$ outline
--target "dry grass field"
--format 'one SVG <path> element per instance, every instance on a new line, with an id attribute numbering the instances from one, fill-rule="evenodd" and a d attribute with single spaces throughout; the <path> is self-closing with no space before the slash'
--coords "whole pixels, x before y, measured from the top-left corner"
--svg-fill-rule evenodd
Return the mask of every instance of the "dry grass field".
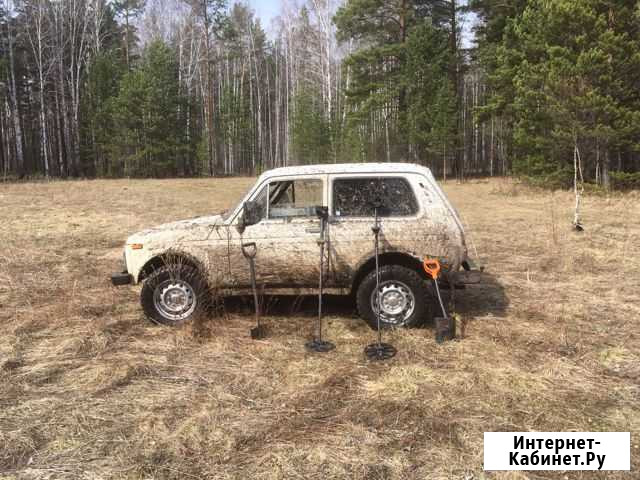
<path id="1" fill-rule="evenodd" d="M 238 200 L 252 179 L 136 180 L 0 184 L 0 478 L 7 479 L 281 479 L 527 479 L 638 478 L 640 436 L 640 195 L 587 196 L 584 208 L 584 234 L 571 231 L 572 194 L 534 191 L 507 179 L 444 187 L 462 214 L 487 271 L 486 283 L 456 294 L 456 310 L 467 325 L 464 339 L 437 346 L 430 328 L 390 333 L 389 339 L 400 352 L 387 364 L 368 364 L 361 351 L 375 336 L 344 302 L 331 302 L 327 333 L 338 349 L 324 356 L 311 356 L 302 348 L 314 319 L 314 302 L 294 312 L 282 298 L 266 318 L 272 335 L 256 343 L 247 337 L 252 324 L 250 304 L 230 306 L 225 315 L 177 329 L 154 326 L 142 317 L 137 287 L 112 288 L 106 277 L 118 268 L 124 239 L 131 233 L 154 224 L 220 211 Z M 482 472 L 483 431 L 632 431 L 632 473 Z"/>

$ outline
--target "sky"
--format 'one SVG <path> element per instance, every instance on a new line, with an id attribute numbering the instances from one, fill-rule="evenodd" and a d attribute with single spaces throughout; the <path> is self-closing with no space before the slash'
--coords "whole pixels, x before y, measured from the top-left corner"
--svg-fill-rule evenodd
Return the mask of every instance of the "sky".
<path id="1" fill-rule="evenodd" d="M 249 5 L 251 6 L 261 20 L 262 25 L 267 32 L 270 30 L 271 20 L 279 14 L 282 4 L 282 0 L 248 0 Z M 468 48 L 472 46 L 473 40 L 473 34 L 471 30 L 473 25 L 476 20 L 475 15 L 468 15 L 464 22 L 463 35 L 462 43 L 464 48 Z"/>
<path id="2" fill-rule="evenodd" d="M 281 7 L 281 0 L 249 0 L 248 2 L 250 6 L 254 9 L 258 17 L 260 17 L 263 26 L 266 30 L 270 26 L 271 20 L 278 15 Z"/>

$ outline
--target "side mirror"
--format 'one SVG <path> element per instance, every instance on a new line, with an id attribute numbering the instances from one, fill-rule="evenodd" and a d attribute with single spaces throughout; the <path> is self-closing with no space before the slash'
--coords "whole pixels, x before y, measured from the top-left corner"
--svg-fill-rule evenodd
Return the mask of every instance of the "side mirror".
<path id="1" fill-rule="evenodd" d="M 253 201 L 248 201 L 244 203 L 243 208 L 242 214 L 241 214 L 237 228 L 241 234 L 245 231 L 246 227 L 259 223 L 262 218 L 260 205 Z"/>

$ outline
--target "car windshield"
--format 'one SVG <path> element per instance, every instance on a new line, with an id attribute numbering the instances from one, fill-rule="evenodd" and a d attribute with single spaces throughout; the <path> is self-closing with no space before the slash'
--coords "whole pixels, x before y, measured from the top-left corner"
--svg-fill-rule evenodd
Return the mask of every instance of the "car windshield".
<path id="1" fill-rule="evenodd" d="M 237 204 L 231 208 L 224 211 L 220 214 L 222 218 L 225 222 L 230 218 L 231 214 L 235 211 L 238 206 L 238 204 Z M 255 182 L 254 184 L 252 184 L 240 198 L 240 202 L 241 201 L 247 197 L 247 196 L 255 186 Z"/>

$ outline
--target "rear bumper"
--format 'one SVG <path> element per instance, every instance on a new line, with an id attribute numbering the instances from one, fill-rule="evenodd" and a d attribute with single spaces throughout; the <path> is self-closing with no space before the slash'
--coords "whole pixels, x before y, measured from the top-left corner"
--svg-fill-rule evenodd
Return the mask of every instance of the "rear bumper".
<path id="1" fill-rule="evenodd" d="M 115 286 L 119 286 L 128 285 L 133 283 L 133 277 L 129 273 L 125 271 L 126 272 L 115 273 L 110 276 L 111 283 Z"/>
<path id="2" fill-rule="evenodd" d="M 468 285 L 472 285 L 481 283 L 484 270 L 484 266 L 479 266 L 471 259 L 467 258 L 462 263 L 462 269 L 452 274 L 452 278 L 455 288 L 463 288 Z"/>
<path id="3" fill-rule="evenodd" d="M 484 266 L 482 265 L 477 265 L 472 259 L 468 258 L 467 258 L 462 262 L 462 266 L 465 272 L 473 272 L 475 271 L 482 272 L 484 271 Z"/>
<path id="4" fill-rule="evenodd" d="M 481 283 L 482 279 L 482 271 L 478 270 L 472 270 L 470 271 L 462 270 L 453 274 L 453 282 L 456 288 L 463 288 L 468 285 L 473 285 Z"/>

